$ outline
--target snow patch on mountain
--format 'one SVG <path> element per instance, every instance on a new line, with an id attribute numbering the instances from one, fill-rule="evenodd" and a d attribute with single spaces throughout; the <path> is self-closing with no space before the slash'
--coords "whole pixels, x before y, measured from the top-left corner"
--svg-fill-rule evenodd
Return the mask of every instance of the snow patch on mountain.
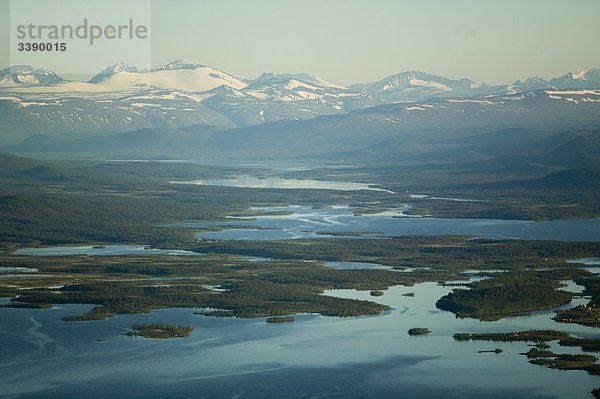
<path id="1" fill-rule="evenodd" d="M 54 72 L 44 68 L 36 68 L 25 65 L 17 65 L 1 70 L 0 71 L 0 88 L 4 88 L 24 86 L 34 86 L 51 85 L 63 82 L 65 81 Z"/>
<path id="2" fill-rule="evenodd" d="M 291 73 L 281 73 L 277 74 L 269 72 L 265 72 L 256 79 L 250 82 L 251 84 L 253 83 L 264 84 L 268 82 L 274 83 L 293 80 L 297 80 L 306 83 L 321 87 L 339 89 L 347 89 L 346 87 L 336 84 L 321 78 L 304 73 L 299 73 L 295 74 Z"/>
<path id="3" fill-rule="evenodd" d="M 121 63 L 107 68 L 90 80 L 90 82 L 117 90 L 146 89 L 156 88 L 181 90 L 191 92 L 201 92 L 208 91 L 220 86 L 226 86 L 238 89 L 246 87 L 246 83 L 233 76 L 214 68 L 193 63 L 187 60 L 177 60 L 162 67 L 149 70 L 139 71 L 134 67 L 129 67 Z"/>

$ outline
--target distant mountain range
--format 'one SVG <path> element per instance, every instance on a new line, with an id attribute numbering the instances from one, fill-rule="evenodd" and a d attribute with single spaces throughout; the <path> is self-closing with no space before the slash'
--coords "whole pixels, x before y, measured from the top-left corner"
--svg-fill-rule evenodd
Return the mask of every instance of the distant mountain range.
<path id="1" fill-rule="evenodd" d="M 241 79 L 218 69 L 184 60 L 178 60 L 161 67 L 142 71 L 134 66 L 119 63 L 104 69 L 87 82 L 67 81 L 50 70 L 17 65 L 0 71 L 0 145 L 16 144 L 33 135 L 58 135 L 67 133 L 90 134 L 113 134 L 151 128 L 176 129 L 188 126 L 210 127 L 210 131 L 249 127 L 272 122 L 310 119 L 321 116 L 354 114 L 348 120 L 374 113 L 390 113 L 387 123 L 409 127 L 417 124 L 434 125 L 447 113 L 462 118 L 494 118 L 509 109 L 514 113 L 525 115 L 516 104 L 524 105 L 536 101 L 531 118 L 539 117 L 542 105 L 550 110 L 563 103 L 574 116 L 596 111 L 600 101 L 600 69 L 588 68 L 576 74 L 569 73 L 548 81 L 535 77 L 505 85 L 490 86 L 476 83 L 469 79 L 454 80 L 418 71 L 402 72 L 368 84 L 354 84 L 346 87 L 306 74 L 281 74 L 265 73 L 253 80 Z M 576 112 L 572 110 L 575 105 L 581 108 Z"/>

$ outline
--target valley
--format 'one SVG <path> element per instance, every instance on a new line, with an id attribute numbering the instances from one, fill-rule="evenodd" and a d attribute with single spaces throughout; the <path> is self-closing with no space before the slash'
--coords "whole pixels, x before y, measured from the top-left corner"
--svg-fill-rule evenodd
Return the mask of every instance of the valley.
<path id="1" fill-rule="evenodd" d="M 3 397 L 77 397 L 102 384 L 106 398 L 115 394 L 186 397 L 200 388 L 209 396 L 280 396 L 293 390 L 307 396 L 349 397 L 369 393 L 392 398 L 400 387 L 414 386 L 416 398 L 441 397 L 439 390 L 461 397 L 567 398 L 588 396 L 598 385 L 596 351 L 599 277 L 593 263 L 600 255 L 600 144 L 598 140 L 599 82 L 593 69 L 566 78 L 493 87 L 416 72 L 401 73 L 372 84 L 345 87 L 305 74 L 265 74 L 250 82 L 213 68 L 182 60 L 145 72 L 119 63 L 86 82 L 74 82 L 26 68 L 1 79 L 0 121 L 6 132 L 0 157 L 0 313 L 6 345 L 0 345 Z M 528 342 L 504 340 L 492 343 L 454 339 L 456 333 L 495 334 L 530 330 L 553 330 L 586 346 L 548 340 L 545 352 L 531 352 Z M 45 77 L 32 85 L 14 81 L 20 75 Z M 322 389 L 302 382 L 323 379 Z M 335 390 L 324 381 L 341 381 Z M 115 382 L 108 388 L 102 383 L 107 377 Z M 439 370 L 453 370 L 451 380 Z M 139 387 L 152 382 L 152 392 Z M 114 375 L 115 363 L 124 367 Z"/>

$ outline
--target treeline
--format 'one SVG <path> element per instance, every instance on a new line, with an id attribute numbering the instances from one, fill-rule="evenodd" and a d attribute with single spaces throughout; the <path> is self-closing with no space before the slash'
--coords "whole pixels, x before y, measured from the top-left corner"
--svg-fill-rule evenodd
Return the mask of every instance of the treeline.
<path id="1" fill-rule="evenodd" d="M 436 303 L 437 308 L 453 312 L 459 317 L 468 317 L 491 321 L 508 316 L 540 309 L 546 309 L 569 303 L 572 297 L 571 293 L 560 290 L 560 281 L 581 273 L 581 271 L 575 271 L 570 276 L 566 271 L 561 274 L 554 275 L 543 272 L 517 271 L 495 274 L 491 279 L 469 283 L 469 290 L 457 289 L 439 299 Z"/>
<path id="2" fill-rule="evenodd" d="M 49 245 L 71 243 L 102 242 L 106 243 L 131 242 L 150 244 L 169 244 L 193 239 L 193 231 L 182 228 L 165 227 L 163 225 L 194 220 L 219 220 L 230 214 L 250 215 L 257 212 L 248 210 L 252 207 L 298 204 L 315 206 L 376 200 L 386 193 L 362 191 L 353 192 L 318 190 L 256 189 L 227 187 L 168 184 L 168 181 L 183 176 L 189 178 L 188 174 L 200 168 L 192 166 L 179 166 L 184 171 L 177 173 L 178 168 L 166 164 L 128 165 L 131 169 L 124 170 L 122 165 L 103 164 L 93 168 L 87 163 L 79 165 L 75 162 L 62 165 L 70 176 L 53 185 L 51 181 L 28 178 L 15 172 L 0 171 L 0 224 L 3 228 L 0 243 L 41 243 Z M 213 176 L 221 168 L 205 168 L 205 174 Z"/>
<path id="3" fill-rule="evenodd" d="M 314 259 L 326 261 L 371 261 L 392 266 L 450 268 L 499 268 L 508 269 L 522 267 L 526 264 L 531 267 L 542 267 L 546 268 L 559 265 L 566 267 L 564 260 L 570 258 L 600 254 L 600 243 L 588 242 L 574 242 L 471 239 L 459 236 L 405 236 L 391 239 L 350 239 L 336 238 L 304 239 L 280 241 L 249 241 L 243 240 L 231 241 L 205 240 L 194 244 L 190 248 L 198 252 L 205 252 L 237 254 L 274 258 L 295 259 Z"/>
<path id="4" fill-rule="evenodd" d="M 586 275 L 581 275 L 574 279 L 576 283 L 585 287 L 584 294 L 591 297 L 590 302 L 586 305 L 582 305 L 569 309 L 559 311 L 553 319 L 556 321 L 566 323 L 573 323 L 595 327 L 600 327 L 600 276 L 588 274 Z"/>
<path id="5" fill-rule="evenodd" d="M 295 313 L 317 313 L 333 316 L 354 316 L 379 313 L 388 307 L 372 302 L 337 298 L 321 295 L 325 289 L 345 288 L 366 289 L 385 288 L 395 284 L 423 281 L 423 278 L 384 270 L 351 270 L 347 271 L 327 268 L 320 265 L 301 262 L 256 262 L 236 263 L 228 259 L 207 269 L 195 269 L 198 273 L 186 274 L 191 278 L 180 278 L 165 280 L 144 279 L 133 276 L 128 280 L 113 280 L 116 269 L 107 261 L 103 270 L 101 264 L 95 264 L 90 268 L 82 266 L 69 266 L 71 272 L 77 268 L 83 272 L 80 276 L 68 277 L 72 280 L 60 289 L 34 289 L 13 291 L 19 294 L 19 302 L 32 304 L 45 303 L 80 303 L 97 305 L 86 314 L 65 317 L 67 321 L 98 320 L 120 313 L 138 313 L 164 307 L 181 307 L 223 309 L 211 315 L 249 317 L 287 315 Z M 140 270 L 135 267 L 129 269 L 122 267 L 123 274 L 133 271 L 137 275 Z M 220 291 L 214 291 L 211 286 L 220 285 Z M 159 270 L 168 267 L 163 260 Z M 101 271 L 108 272 L 104 280 Z M 85 278 L 93 275 L 93 279 Z"/>

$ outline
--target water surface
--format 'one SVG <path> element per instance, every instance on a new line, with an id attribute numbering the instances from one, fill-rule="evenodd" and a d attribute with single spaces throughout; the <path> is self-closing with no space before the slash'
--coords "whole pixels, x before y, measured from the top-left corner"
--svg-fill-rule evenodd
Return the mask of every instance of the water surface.
<path id="1" fill-rule="evenodd" d="M 15 255 L 40 256 L 61 256 L 78 255 L 101 256 L 128 255 L 169 255 L 192 256 L 203 255 L 192 251 L 180 250 L 173 250 L 157 249 L 142 245 L 106 245 L 104 246 L 66 246 L 44 247 L 34 247 L 20 248 L 11 253 Z"/>
<path id="2" fill-rule="evenodd" d="M 358 190 L 367 190 L 388 192 L 393 194 L 392 191 L 376 187 L 376 185 L 351 182 L 314 180 L 310 179 L 290 179 L 278 177 L 260 177 L 247 175 L 249 176 L 237 176 L 233 178 L 215 179 L 208 179 L 185 181 L 169 181 L 173 184 L 181 184 L 202 185 L 253 188 L 300 189 L 321 189 L 351 191 Z"/>
<path id="3" fill-rule="evenodd" d="M 597 336 L 597 331 L 587 327 L 553 322 L 549 311 L 492 322 L 481 322 L 471 319 L 456 319 L 453 314 L 435 309 L 435 301 L 451 289 L 425 282 L 411 287 L 394 287 L 384 291 L 383 297 L 372 298 L 367 291 L 341 290 L 325 292 L 335 296 L 373 300 L 390 305 L 394 309 L 379 316 L 351 318 L 331 318 L 315 315 L 298 315 L 293 323 L 267 324 L 264 319 L 214 318 L 194 315 L 192 309 L 165 309 L 142 315 L 122 315 L 103 321 L 69 323 L 60 321 L 62 316 L 81 313 L 91 306 L 63 305 L 50 310 L 28 309 L 1 309 L 0 340 L 0 397 L 42 398 L 89 397 L 171 398 L 286 397 L 362 398 L 366 397 L 407 398 L 586 398 L 600 380 L 581 371 L 560 371 L 529 364 L 526 358 L 517 354 L 530 348 L 524 343 L 458 342 L 451 337 L 456 332 L 497 332 L 539 328 L 554 328 L 585 336 Z M 133 322 L 171 322 L 194 326 L 195 330 L 189 339 L 153 340 L 123 336 Z M 406 332 L 411 327 L 429 327 L 433 332 L 426 336 L 410 337 Z M 496 347 L 504 349 L 503 354 L 476 353 Z M 567 352 L 561 348 L 554 344 L 552 350 Z M 411 291 L 415 297 L 402 296 Z"/>
<path id="4" fill-rule="evenodd" d="M 521 220 L 438 218 L 409 216 L 405 214 L 409 207 L 398 208 L 376 214 L 355 214 L 359 209 L 348 206 L 339 206 L 315 209 L 305 206 L 274 207 L 252 208 L 266 212 L 285 212 L 286 214 L 261 215 L 253 218 L 233 218 L 227 222 L 199 222 L 181 223 L 174 225 L 199 229 L 217 226 L 251 226 L 257 229 L 227 229 L 220 231 L 199 232 L 196 237 L 212 239 L 257 240 L 272 240 L 326 237 L 328 232 L 338 233 L 369 233 L 368 238 L 403 236 L 403 235 L 464 235 L 497 239 L 518 239 L 574 241 L 600 241 L 600 219 L 546 221 L 540 222 Z"/>

